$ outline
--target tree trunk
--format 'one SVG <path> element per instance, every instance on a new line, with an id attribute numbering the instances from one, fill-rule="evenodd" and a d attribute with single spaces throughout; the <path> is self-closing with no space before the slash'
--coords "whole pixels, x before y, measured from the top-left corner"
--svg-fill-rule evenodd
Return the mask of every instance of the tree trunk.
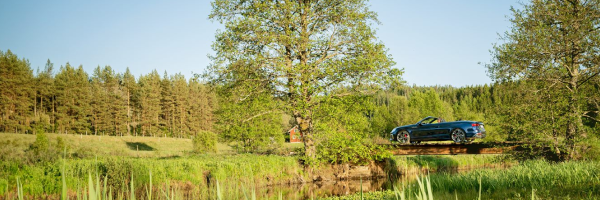
<path id="1" fill-rule="evenodd" d="M 565 141 L 568 154 L 568 159 L 570 160 L 575 158 L 577 152 L 578 152 L 575 146 L 576 139 L 581 136 L 585 137 L 585 133 L 578 136 L 578 130 L 581 126 L 581 115 L 579 111 L 578 100 L 577 96 L 578 94 L 578 83 L 580 76 L 579 71 L 576 65 L 571 62 L 570 67 L 572 70 L 569 75 L 570 75 L 570 79 L 568 87 L 570 88 L 569 99 L 567 110 L 568 119 L 567 124 L 565 135 Z M 573 57 L 569 60 L 575 60 Z"/>
<path id="2" fill-rule="evenodd" d="M 38 116 L 37 111 L 37 91 L 34 95 L 34 116 L 36 117 Z"/>
<path id="3" fill-rule="evenodd" d="M 131 114 L 130 101 L 130 92 L 128 88 L 127 90 L 127 121 L 126 119 L 127 133 L 129 135 L 131 135 L 131 130 L 130 123 L 132 118 L 130 112 Z"/>
<path id="4" fill-rule="evenodd" d="M 305 154 L 308 158 L 313 159 L 317 158 L 316 157 L 316 147 L 314 143 L 313 128 L 313 123 L 311 118 L 309 117 L 302 116 L 298 115 L 296 115 L 296 121 L 299 127 L 300 132 L 302 135 L 302 140 L 304 144 Z"/>

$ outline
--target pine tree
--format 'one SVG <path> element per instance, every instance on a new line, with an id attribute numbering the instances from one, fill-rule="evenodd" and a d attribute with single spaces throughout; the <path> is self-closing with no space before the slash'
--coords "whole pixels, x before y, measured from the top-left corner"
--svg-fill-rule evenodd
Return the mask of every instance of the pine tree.
<path id="1" fill-rule="evenodd" d="M 0 114 L 0 131 L 11 132 L 19 132 L 24 133 L 29 131 L 30 127 L 30 121 L 32 117 L 33 104 L 35 99 L 34 95 L 35 91 L 33 87 L 33 75 L 27 60 L 19 58 L 9 50 L 5 53 L 0 51 Z"/>
<path id="2" fill-rule="evenodd" d="M 174 108 L 173 112 L 174 122 L 173 126 L 174 128 L 174 132 L 181 137 L 189 135 L 189 129 L 186 124 L 188 116 L 187 114 L 189 109 L 189 89 L 185 77 L 180 73 L 179 73 L 172 76 L 171 79 L 172 89 Z"/>
<path id="3" fill-rule="evenodd" d="M 36 127 L 37 126 L 45 131 L 51 131 L 53 130 L 51 126 L 54 122 L 53 110 L 54 90 L 53 62 L 52 64 L 49 59 L 48 59 L 43 71 L 38 70 L 37 75 L 35 78 L 35 87 L 36 91 L 35 96 L 34 111 Z"/>
<path id="4" fill-rule="evenodd" d="M 141 76 L 138 81 L 139 89 L 136 94 L 136 98 L 138 101 L 138 108 L 140 119 L 140 123 L 141 133 L 144 135 L 156 135 L 159 130 L 159 118 L 161 107 L 160 108 L 161 81 L 160 77 L 154 69 L 150 74 Z"/>
<path id="5" fill-rule="evenodd" d="M 126 118 L 127 134 L 131 135 L 132 133 L 131 127 L 135 124 L 136 124 L 134 120 L 134 99 L 134 94 L 137 89 L 137 86 L 135 78 L 131 73 L 128 67 L 125 72 L 121 77 L 120 85 L 121 85 L 123 91 L 126 98 L 126 104 L 125 102 L 126 108 Z"/>
<path id="6" fill-rule="evenodd" d="M 104 99 L 105 95 L 103 91 L 103 87 L 101 77 L 101 69 L 98 65 L 94 70 L 93 74 L 91 78 L 91 95 L 92 93 L 91 106 L 92 110 L 91 114 L 91 118 L 93 130 L 95 135 L 102 133 L 102 130 L 104 130 L 104 123 L 107 123 L 103 120 L 107 112 L 106 103 Z"/>
<path id="7" fill-rule="evenodd" d="M 174 113 L 175 109 L 174 96 L 172 89 L 171 81 L 166 71 L 165 70 L 163 78 L 160 82 L 160 104 L 161 108 L 160 119 L 160 124 L 163 135 L 167 135 L 174 136 Z"/>
<path id="8" fill-rule="evenodd" d="M 56 96 L 56 124 L 57 130 L 61 133 L 81 133 L 89 131 L 89 125 L 88 116 L 91 110 L 90 106 L 90 85 L 87 74 L 81 65 L 76 69 L 68 63 L 63 67 L 61 65 L 60 72 L 55 76 Z"/>

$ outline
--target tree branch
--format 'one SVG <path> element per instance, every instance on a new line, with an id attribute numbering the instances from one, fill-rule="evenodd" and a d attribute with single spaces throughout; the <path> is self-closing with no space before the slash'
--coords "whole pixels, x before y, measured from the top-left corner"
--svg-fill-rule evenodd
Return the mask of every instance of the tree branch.
<path id="1" fill-rule="evenodd" d="M 266 111 L 250 117 L 251 118 L 248 118 L 242 121 L 242 123 L 244 123 L 253 119 L 257 117 L 259 117 L 266 114 L 272 113 L 277 111 L 279 110 L 268 110 L 270 111 Z"/>
<path id="2" fill-rule="evenodd" d="M 595 121 L 598 122 L 600 122 L 600 120 L 585 114 L 582 115 L 582 116 Z"/>

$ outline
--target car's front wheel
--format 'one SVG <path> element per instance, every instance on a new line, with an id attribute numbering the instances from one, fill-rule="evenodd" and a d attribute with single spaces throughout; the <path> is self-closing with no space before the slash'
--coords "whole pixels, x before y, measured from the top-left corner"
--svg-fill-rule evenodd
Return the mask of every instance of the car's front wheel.
<path id="1" fill-rule="evenodd" d="M 465 143 L 467 142 L 466 137 L 466 135 L 464 131 L 460 129 L 454 129 L 451 133 L 451 139 L 456 143 Z"/>
<path id="2" fill-rule="evenodd" d="M 410 136 L 408 132 L 407 131 L 404 131 L 400 132 L 397 136 L 397 141 L 403 144 L 409 144 L 410 142 Z"/>

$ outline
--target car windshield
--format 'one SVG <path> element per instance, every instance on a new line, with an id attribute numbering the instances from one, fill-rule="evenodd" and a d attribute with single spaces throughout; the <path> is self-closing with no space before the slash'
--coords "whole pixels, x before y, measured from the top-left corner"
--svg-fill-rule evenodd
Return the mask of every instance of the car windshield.
<path id="1" fill-rule="evenodd" d="M 431 118 L 427 118 L 421 121 L 421 123 L 422 125 L 427 124 L 433 124 L 438 123 L 438 119 L 437 121 L 438 118 L 432 117 Z"/>
<path id="2" fill-rule="evenodd" d="M 443 118 L 432 117 L 428 117 L 426 118 L 421 121 L 420 122 L 421 125 L 430 124 L 435 124 L 439 123 L 446 122 Z"/>

